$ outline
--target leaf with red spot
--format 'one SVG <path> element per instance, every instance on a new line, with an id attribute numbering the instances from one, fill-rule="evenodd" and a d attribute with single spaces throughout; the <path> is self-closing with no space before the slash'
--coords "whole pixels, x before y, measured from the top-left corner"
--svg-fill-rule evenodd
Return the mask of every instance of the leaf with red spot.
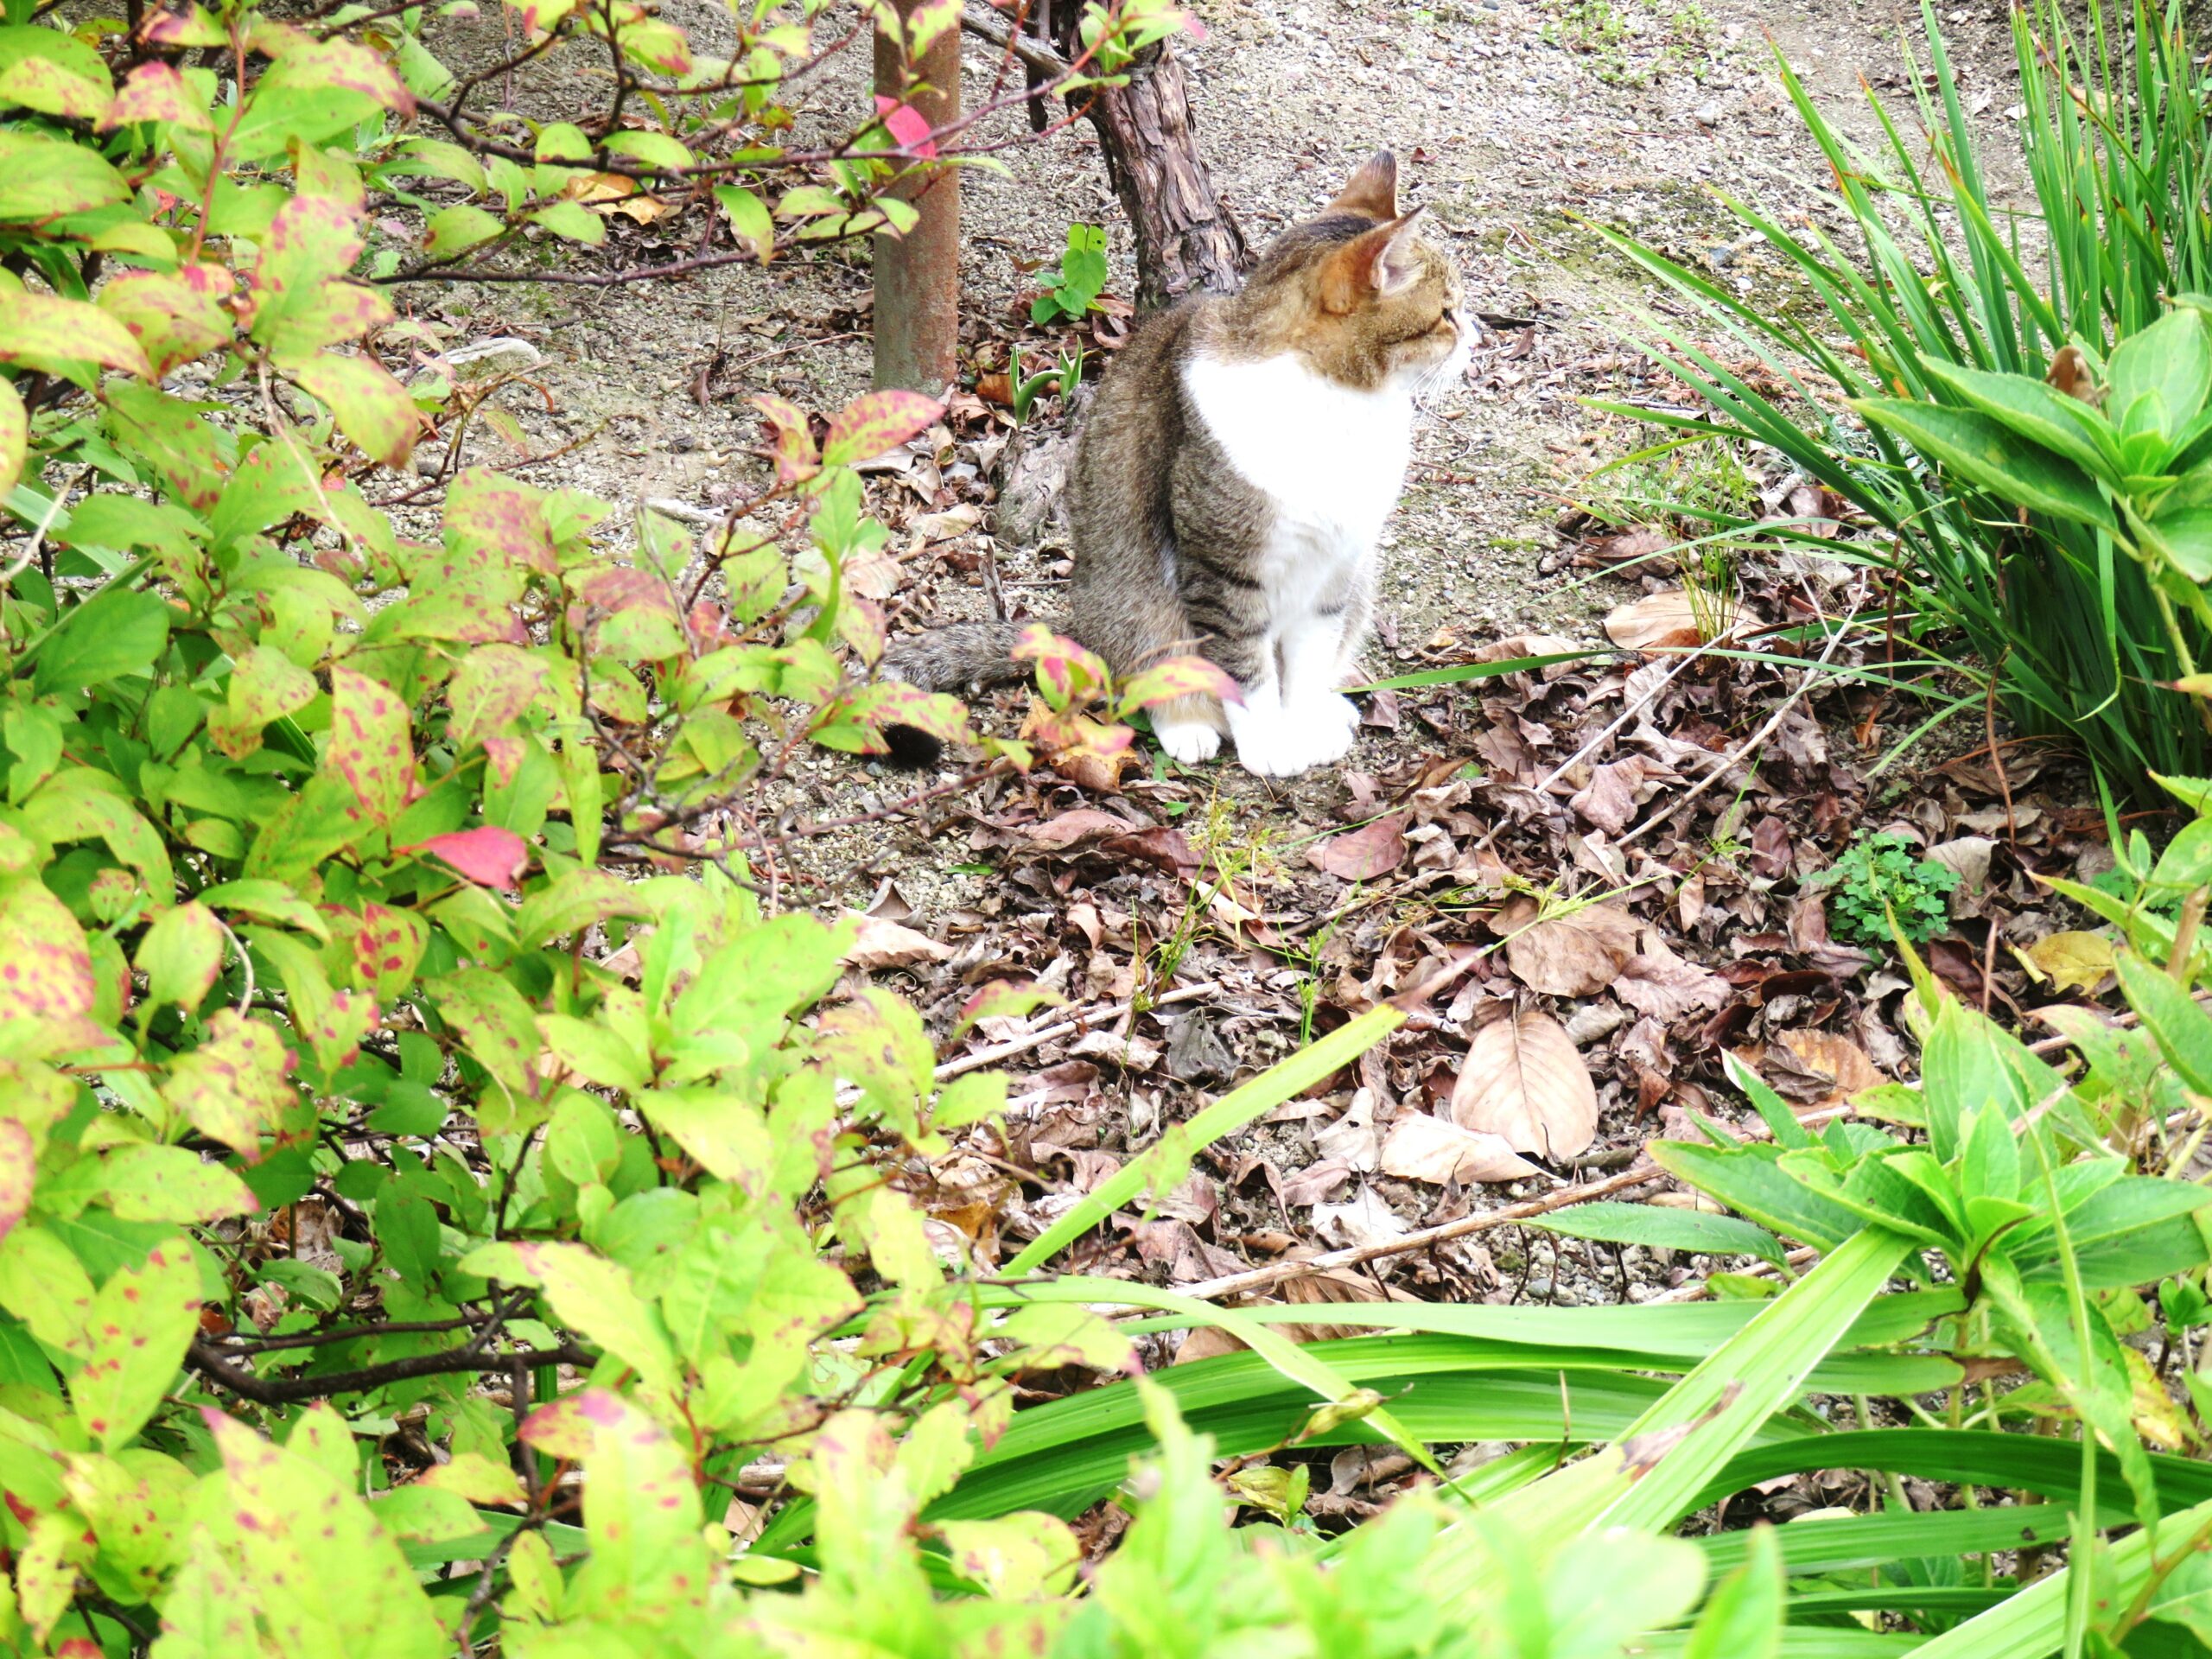
<path id="1" fill-rule="evenodd" d="M 204 7 L 188 0 L 184 3 L 161 7 L 148 12 L 139 29 L 144 40 L 150 44 L 178 48 L 225 47 L 231 43 L 226 30 Z"/>
<path id="2" fill-rule="evenodd" d="M 805 416 L 797 406 L 780 397 L 763 394 L 751 400 L 761 410 L 775 438 L 774 453 L 777 486 L 786 486 L 808 480 L 820 470 L 820 458 Z"/>
<path id="3" fill-rule="evenodd" d="M 435 855 L 471 881 L 509 892 L 517 890 L 518 875 L 528 866 L 529 849 L 523 838 L 507 829 L 485 824 L 467 830 L 447 833 L 397 850 L 403 852 L 427 851 Z"/>
<path id="4" fill-rule="evenodd" d="M 360 984 L 381 999 L 389 999 L 406 988 L 412 982 L 429 937 L 426 923 L 412 912 L 372 901 L 364 905 L 353 935 L 353 963 Z"/>
<path id="5" fill-rule="evenodd" d="M 512 1095 L 526 1098 L 537 1093 L 537 1081 L 531 1065 L 542 1048 L 532 1008 L 513 985 L 502 976 L 484 969 L 469 969 L 424 982 L 438 1019 L 460 1039 L 467 1054 Z"/>
<path id="6" fill-rule="evenodd" d="M 212 1407 L 201 1410 L 221 1458 L 226 1502 L 206 1507 L 224 1520 L 221 1554 L 236 1567 L 262 1624 L 260 1648 L 285 1656 L 347 1656 L 347 1659 L 429 1659 L 453 1649 L 397 1541 L 378 1522 L 372 1510 L 327 1460 L 298 1448 L 327 1408 L 301 1415 L 289 1446 L 281 1448 Z M 338 1447 L 350 1465 L 352 1448 L 340 1439 Z"/>
<path id="7" fill-rule="evenodd" d="M 391 616 L 395 638 L 439 639 L 465 645 L 527 645 L 531 640 L 515 607 L 523 586 L 518 574 L 510 568 L 477 568 L 422 581 Z"/>
<path id="8" fill-rule="evenodd" d="M 279 208 L 260 245 L 260 257 L 250 276 L 246 315 L 251 335 L 288 364 L 307 360 L 320 347 L 357 337 L 392 320 L 392 308 L 378 292 L 345 279 L 364 249 L 353 209 L 330 197 L 295 196 Z"/>
<path id="9" fill-rule="evenodd" d="M 0 293 L 0 360 L 65 377 L 89 388 L 100 368 L 109 368 L 144 379 L 152 379 L 154 370 L 142 345 L 120 320 L 94 304 L 27 289 Z"/>
<path id="10" fill-rule="evenodd" d="M 263 1133 L 275 1129 L 296 1097 L 295 1089 L 286 1079 L 293 1063 L 283 1039 L 274 1028 L 226 1007 L 207 1019 L 206 1039 L 174 1060 L 163 1098 L 203 1133 L 251 1160 L 260 1156 Z"/>
<path id="11" fill-rule="evenodd" d="M 944 414 L 944 405 L 935 399 L 911 391 L 886 390 L 866 392 L 856 397 L 833 418 L 823 448 L 823 463 L 831 467 L 849 465 L 884 454 L 923 431 Z"/>
<path id="12" fill-rule="evenodd" d="M 1011 654 L 1017 660 L 1032 660 L 1037 664 L 1036 674 L 1039 691 L 1056 711 L 1064 711 L 1074 703 L 1096 696 L 1109 684 L 1109 674 L 1103 660 L 1075 640 L 1055 633 L 1043 624 L 1033 623 L 1025 629 Z"/>
<path id="13" fill-rule="evenodd" d="M 98 123 L 98 130 L 108 131 L 126 124 L 160 123 L 200 131 L 213 130 L 205 99 L 195 97 L 178 70 L 168 62 L 149 61 L 134 67 Z"/>
<path id="14" fill-rule="evenodd" d="M 330 409 L 340 430 L 367 455 L 386 467 L 404 467 L 422 428 L 423 419 L 408 392 L 376 359 L 366 354 L 344 355 L 325 352 L 289 367 L 289 376 Z"/>
<path id="15" fill-rule="evenodd" d="M 702 1515 L 697 1484 L 683 1451 L 635 1405 L 604 1389 L 593 1387 L 578 1396 L 561 1421 L 535 1413 L 521 1431 L 525 1440 L 538 1446 L 550 1437 L 573 1446 L 588 1427 L 589 1450 L 585 1458 L 584 1522 L 590 1553 L 568 1587 L 567 1611 L 626 1626 L 650 1626 L 679 1611 L 703 1608 L 713 1569 L 702 1534 Z"/>
<path id="16" fill-rule="evenodd" d="M 448 739 L 461 750 L 491 738 L 532 708 L 548 683 L 548 667 L 545 661 L 524 650 L 493 644 L 464 655 L 446 691 L 452 715 L 447 731 Z"/>
<path id="17" fill-rule="evenodd" d="M 82 1344 L 85 1363 L 70 1382 L 77 1420 L 102 1451 L 111 1452 L 134 1438 L 154 1412 L 178 1372 L 198 1322 L 201 1302 L 200 1273 L 190 1245 L 180 1236 L 155 1246 L 141 1266 L 123 1268 L 111 1275 L 93 1298 Z"/>
<path id="18" fill-rule="evenodd" d="M 111 1212 L 119 1220 L 175 1224 L 209 1222 L 257 1211 L 259 1202 L 236 1173 L 185 1147 L 136 1143 L 115 1148 L 100 1160 L 99 1185 Z"/>
<path id="19" fill-rule="evenodd" d="M 148 463 L 181 505 L 205 513 L 214 507 L 220 498 L 232 467 L 222 432 L 187 403 L 153 389 L 126 382 L 111 382 L 104 389 L 104 400 L 114 436 L 124 448 Z"/>
<path id="20" fill-rule="evenodd" d="M 238 656 L 227 683 L 227 706 L 210 711 L 207 719 L 208 737 L 216 748 L 232 760 L 242 760 L 261 748 L 264 730 L 270 722 L 302 709 L 313 700 L 318 690 L 313 676 L 272 645 L 257 644 Z"/>
<path id="21" fill-rule="evenodd" d="M 0 1239 L 3 1239 L 29 1212 L 35 1181 L 37 1147 L 29 1128 L 17 1118 L 0 1116 Z"/>
<path id="22" fill-rule="evenodd" d="M 1234 677 L 1202 657 L 1185 656 L 1161 662 L 1127 680 L 1120 689 L 1122 708 L 1139 707 L 1150 708 L 1186 696 L 1203 696 L 1239 705 L 1243 701 L 1241 690 Z"/>
<path id="23" fill-rule="evenodd" d="M 232 339 L 232 316 L 226 305 L 234 284 L 225 267 L 200 263 L 183 264 L 172 271 L 133 270 L 119 272 L 103 287 L 97 302 L 99 308 L 122 323 L 143 349 L 156 375 L 165 375 L 179 365 L 199 357 Z"/>
<path id="24" fill-rule="evenodd" d="M 544 574 L 555 573 L 559 564 L 545 512 L 546 492 L 478 467 L 470 467 L 461 473 L 448 490 L 442 518 L 444 545 L 449 553 L 461 556 L 492 553 L 502 563 Z"/>
<path id="25" fill-rule="evenodd" d="M 884 734 L 886 728 L 907 727 L 954 744 L 974 741 L 966 707 L 957 698 L 944 693 L 927 693 L 903 682 L 882 681 L 860 687 L 819 707 L 809 726 L 809 737 L 820 745 L 845 753 L 884 753 L 890 747 Z"/>
<path id="26" fill-rule="evenodd" d="M 321 769 L 349 788 L 357 804 L 348 816 L 387 829 L 407 803 L 414 774 L 407 703 L 391 689 L 341 664 L 332 669 L 331 728 Z"/>
<path id="27" fill-rule="evenodd" d="M 39 1058 L 92 1046 L 103 1039 L 101 1028 L 92 1017 L 97 990 L 90 951 L 84 932 L 65 906 L 35 879 L 0 895 L 0 1052 L 16 1058 Z"/>

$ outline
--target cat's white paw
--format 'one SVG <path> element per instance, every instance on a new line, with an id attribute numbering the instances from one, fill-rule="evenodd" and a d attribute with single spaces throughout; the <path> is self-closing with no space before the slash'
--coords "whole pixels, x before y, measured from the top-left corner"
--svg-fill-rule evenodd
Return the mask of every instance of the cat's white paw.
<path id="1" fill-rule="evenodd" d="M 1316 697 L 1295 708 L 1291 716 L 1294 723 L 1302 725 L 1307 723 L 1339 728 L 1350 736 L 1356 736 L 1363 718 L 1357 705 L 1348 696 L 1332 693 Z"/>
<path id="2" fill-rule="evenodd" d="M 1211 724 L 1202 721 L 1155 721 L 1154 734 L 1164 752 L 1183 765 L 1195 765 L 1213 759 L 1220 750 L 1221 734 Z"/>
<path id="3" fill-rule="evenodd" d="M 1353 729 L 1341 720 L 1335 709 L 1317 702 L 1257 715 L 1230 716 L 1239 763 L 1255 776 L 1289 778 L 1342 759 L 1352 747 Z"/>

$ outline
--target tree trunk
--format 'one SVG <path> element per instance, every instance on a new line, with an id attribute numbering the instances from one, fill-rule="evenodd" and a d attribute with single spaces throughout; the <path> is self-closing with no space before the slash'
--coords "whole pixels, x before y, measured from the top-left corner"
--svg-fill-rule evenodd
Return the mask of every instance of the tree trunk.
<path id="1" fill-rule="evenodd" d="M 1139 283 L 1136 303 L 1142 312 L 1163 307 L 1195 290 L 1235 293 L 1254 260 L 1235 219 L 1217 195 L 1197 144 L 1183 68 L 1165 41 L 1144 53 L 1128 73 L 1128 85 L 1083 92 L 1099 138 L 1109 179 L 1135 233 Z"/>
<path id="2" fill-rule="evenodd" d="M 941 397 L 956 377 L 959 295 L 959 169 L 945 166 L 890 193 L 913 203 L 919 219 L 902 238 L 879 232 L 874 242 L 874 384 L 880 389 L 906 389 Z M 879 29 L 874 41 L 875 88 L 882 96 L 909 103 L 936 129 L 957 118 L 960 111 L 960 30 L 942 31 L 909 76 L 900 45 Z M 901 23 L 921 0 L 895 0 Z"/>

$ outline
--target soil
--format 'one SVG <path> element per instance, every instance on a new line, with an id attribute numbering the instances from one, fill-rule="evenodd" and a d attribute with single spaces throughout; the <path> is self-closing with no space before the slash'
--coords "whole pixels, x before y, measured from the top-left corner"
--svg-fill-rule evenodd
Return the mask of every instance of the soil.
<path id="1" fill-rule="evenodd" d="M 1199 0 L 1205 38 L 1185 45 L 1202 147 L 1221 191 L 1255 242 L 1318 208 L 1373 147 L 1396 150 L 1404 199 L 1421 203 L 1464 266 L 1471 307 L 1497 321 L 1465 384 L 1436 396 L 1419 430 L 1414 472 L 1387 539 L 1390 565 L 1371 664 L 1378 677 L 1467 658 L 1483 646 L 1529 634 L 1599 645 L 1600 618 L 1660 581 L 1596 573 L 1566 558 L 1559 528 L 1597 467 L 1651 437 L 1584 400 L 1664 403 L 1681 391 L 1636 348 L 1657 296 L 1591 228 L 1614 225 L 1702 268 L 1760 304 L 1791 303 L 1791 279 L 1712 195 L 1731 194 L 1773 218 L 1834 223 L 1821 194 L 1828 170 L 1777 80 L 1774 48 L 1798 68 L 1818 109 L 1854 143 L 1879 140 L 1861 81 L 1908 118 L 1912 86 L 1893 0 L 1442 0 L 1425 8 L 1322 0 Z M 1224 766 L 1132 779 L 1122 805 L 1183 835 L 1207 874 L 1166 863 L 1064 863 L 1051 875 L 1009 876 L 1029 818 L 1105 802 L 995 782 L 912 818 L 795 842 L 787 875 L 820 878 L 809 897 L 830 908 L 870 908 L 951 948 L 950 960 L 882 976 L 923 1002 L 941 1033 L 968 991 L 986 979 L 1033 977 L 1081 1005 L 1214 982 L 1179 1018 L 1121 1017 L 1112 1030 L 1170 1052 L 1125 1066 L 1070 1039 L 1017 1057 L 1017 1145 L 1076 1174 L 1036 1205 L 1033 1223 L 1110 1164 L 1329 1021 L 1331 1001 L 1412 984 L 1422 960 L 1395 932 L 1446 922 L 1470 901 L 1450 887 L 1358 913 L 1358 888 L 1311 869 L 1308 849 L 1377 816 L 1377 779 L 1445 781 L 1473 761 L 1446 693 L 1405 693 L 1393 728 L 1370 725 L 1343 771 L 1270 787 Z M 646 286 L 607 289 L 412 285 L 404 302 L 451 345 L 518 335 L 545 354 L 531 379 L 499 394 L 537 461 L 521 475 L 632 505 L 653 499 L 714 512 L 756 476 L 754 393 L 832 410 L 869 384 L 866 249 L 856 247 Z M 1147 1266 L 1183 1281 L 1243 1266 L 1268 1243 L 1339 1245 L 1549 1189 L 1553 1178 L 1448 1190 L 1350 1179 L 1319 1201 L 1294 1180 L 1326 1158 L 1316 1135 L 1355 1103 L 1351 1082 L 1230 1143 L 1161 1216 L 1181 1231 L 1136 1239 Z M 965 175 L 965 356 L 975 369 L 1002 366 L 1005 338 L 1024 329 L 1034 268 L 1055 260 L 1071 220 L 1109 226 L 1115 295 L 1134 291 L 1128 237 L 1085 129 L 1004 153 L 1005 170 Z M 994 556 L 1009 602 L 1052 617 L 1065 550 L 916 521 L 944 505 L 888 478 L 874 490 L 901 564 L 893 624 L 987 611 L 981 559 Z M 1661 1294 L 1688 1264 L 1517 1230 L 1407 1270 L 1421 1293 L 1570 1301 Z M 1945 26 L 1978 118 L 1999 135 L 2014 86 L 2006 0 L 1946 7 Z M 868 812 L 926 781 L 826 753 L 799 764 L 775 808 L 824 820 Z M 1591 1165 L 1621 1165 L 1652 1128 L 1624 1061 L 1601 1082 L 1604 1123 Z M 947 438 L 944 480 L 987 495 L 1009 423 Z M 1929 842 L 1960 836 L 1961 799 L 1901 800 L 1876 790 L 1867 808 L 1901 814 Z M 1510 986 L 1488 978 L 1414 1041 L 1453 1048 Z M 813 120 L 848 117 L 864 95 L 864 58 L 852 54 L 815 85 Z M 1552 1003 L 1599 1065 L 1614 1066 L 1611 1001 Z M 1910 724 L 1853 733 L 1834 702 L 1815 704 L 1839 759 L 1870 760 Z M 1406 1090 L 1404 1048 L 1356 1080 L 1388 1109 Z M 511 96 L 529 110 L 575 64 L 547 60 L 521 73 Z M 670 0 L 664 13 L 712 49 L 721 10 Z M 480 423 L 463 459 L 515 467 L 511 440 Z M 439 44 L 449 61 L 497 47 L 496 21 Z M 969 102 L 989 96 L 994 64 L 971 41 Z M 1279 925 L 1262 948 L 1237 929 L 1238 911 Z M 1566 868 L 1529 874 L 1587 887 L 1590 874 Z M 1709 961 L 1728 955 L 1711 925 L 1697 944 Z M 1950 753 L 1984 741 L 1979 716 Z M 719 354 L 704 406 L 696 390 Z"/>

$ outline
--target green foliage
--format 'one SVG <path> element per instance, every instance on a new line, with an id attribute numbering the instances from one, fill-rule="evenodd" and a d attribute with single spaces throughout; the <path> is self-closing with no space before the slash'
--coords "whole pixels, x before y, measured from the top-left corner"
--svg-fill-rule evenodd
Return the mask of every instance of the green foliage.
<path id="1" fill-rule="evenodd" d="M 1948 897 L 1960 885 L 1959 873 L 1939 862 L 1920 856 L 1902 836 L 1881 833 L 1856 841 L 1816 881 L 1830 890 L 1827 904 L 1829 925 L 1834 938 L 1848 943 L 1879 944 L 1890 941 L 1893 930 L 1914 944 L 1923 943 L 1947 930 L 1949 924 Z"/>
<path id="2" fill-rule="evenodd" d="M 1058 267 L 1046 274 L 1045 290 L 1032 302 L 1031 321 L 1043 326 L 1078 321 L 1092 309 L 1108 279 L 1106 234 L 1103 227 L 1071 222 Z"/>
<path id="3" fill-rule="evenodd" d="M 1029 375 L 1022 372 L 1018 351 L 1009 359 L 1008 373 L 1012 415 L 1017 425 L 1025 423 L 1038 396 L 1048 388 L 1057 391 L 1065 406 L 1081 383 L 1085 360 L 1085 353 L 1079 346 L 1074 353 L 1061 352 L 1053 364 Z"/>
<path id="4" fill-rule="evenodd" d="M 1922 4 L 1930 73 L 1916 93 L 1920 132 L 1909 135 L 1877 99 L 1885 142 L 1871 159 L 1838 136 L 1785 61 L 1783 83 L 1832 167 L 1836 201 L 1859 243 L 1848 251 L 1816 230 L 1785 228 L 1725 195 L 1723 204 L 1781 256 L 1800 292 L 1783 302 L 1754 304 L 1627 238 L 1600 232 L 1693 305 L 1707 344 L 1662 328 L 1666 353 L 1715 412 L 1660 423 L 1770 446 L 1868 518 L 1897 550 L 1891 563 L 1926 644 L 1964 641 L 2023 730 L 2070 737 L 2122 791 L 2139 796 L 2150 772 L 2202 774 L 2212 753 L 2212 726 L 2179 689 L 2212 652 L 2195 494 L 2181 480 L 2202 461 L 2202 321 L 2191 311 L 2169 315 L 2171 296 L 2212 293 L 2212 236 L 2200 207 L 2212 175 L 2212 110 L 2203 102 L 2182 5 L 2128 0 L 2116 28 L 2093 0 L 2082 46 L 2065 10 L 2049 0 L 2012 14 L 2024 118 L 2015 127 L 2041 213 L 2026 222 L 1990 198 L 1976 139 L 1930 3 Z M 1824 410 L 1817 378 L 1840 388 L 1868 426 L 1849 428 Z"/>

